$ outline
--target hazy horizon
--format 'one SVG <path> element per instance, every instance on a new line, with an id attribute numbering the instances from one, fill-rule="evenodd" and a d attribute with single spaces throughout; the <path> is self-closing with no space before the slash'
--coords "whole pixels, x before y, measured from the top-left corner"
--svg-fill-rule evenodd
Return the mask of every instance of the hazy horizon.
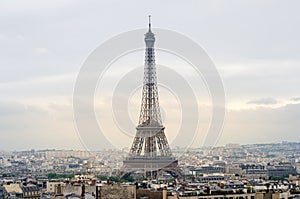
<path id="1" fill-rule="evenodd" d="M 116 151 L 121 151 L 125 150 L 125 152 L 128 152 L 130 150 L 130 146 L 129 146 L 122 149 L 114 148 L 116 147 L 109 148 L 105 148 L 97 150 L 80 149 L 64 148 L 41 148 L 37 149 L 33 148 L 14 150 L 0 150 L 0 152 L 15 152 L 32 151 L 32 150 L 41 152 L 46 151 L 54 151 L 52 150 L 59 151 L 81 151 L 94 152 L 111 151 L 109 150 Z M 287 141 L 284 141 L 280 142 L 272 142 L 266 143 L 268 142 L 260 143 L 249 143 L 245 144 L 233 143 L 228 143 L 224 145 L 210 146 L 192 147 L 188 148 L 192 150 L 197 149 L 205 149 L 223 147 L 228 147 L 243 146 L 262 145 L 287 144 L 291 143 L 295 144 L 299 144 L 300 142 Z M 175 151 L 178 150 L 184 150 L 185 152 L 186 148 L 185 147 L 181 148 L 176 147 L 172 148 L 171 149 Z"/>

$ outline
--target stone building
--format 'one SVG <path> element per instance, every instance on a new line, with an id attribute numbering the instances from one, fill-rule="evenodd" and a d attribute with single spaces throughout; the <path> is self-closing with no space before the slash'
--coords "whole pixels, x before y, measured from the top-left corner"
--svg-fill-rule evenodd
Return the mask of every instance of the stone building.
<path id="1" fill-rule="evenodd" d="M 96 186 L 96 199 L 121 199 L 119 198 L 126 199 L 135 199 L 137 198 L 136 193 L 136 186 L 134 185 L 122 185 L 112 184 L 110 185 L 102 185 Z"/>

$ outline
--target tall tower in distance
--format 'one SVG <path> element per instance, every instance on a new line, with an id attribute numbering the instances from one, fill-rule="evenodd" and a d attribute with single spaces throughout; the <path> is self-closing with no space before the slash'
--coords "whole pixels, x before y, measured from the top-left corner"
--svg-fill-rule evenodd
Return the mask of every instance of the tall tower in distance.
<path id="1" fill-rule="evenodd" d="M 128 157 L 123 161 L 123 165 L 121 177 L 137 172 L 142 172 L 144 177 L 156 178 L 157 174 L 160 172 L 166 172 L 170 174 L 174 177 L 181 177 L 181 173 L 178 165 L 178 161 L 173 156 L 164 132 L 165 127 L 163 126 L 160 111 L 158 90 L 154 48 L 155 36 L 151 29 L 151 16 L 149 16 L 149 28 L 144 40 L 146 45 L 145 52 L 144 77 L 143 84 L 142 99 L 139 122 L 136 128 L 136 134 L 131 147 Z"/>

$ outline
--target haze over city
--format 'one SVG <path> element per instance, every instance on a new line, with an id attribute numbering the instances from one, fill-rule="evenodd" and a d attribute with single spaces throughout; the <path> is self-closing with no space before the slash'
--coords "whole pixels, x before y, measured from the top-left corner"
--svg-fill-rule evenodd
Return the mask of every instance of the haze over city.
<path id="1" fill-rule="evenodd" d="M 93 50 L 113 36 L 124 32 L 142 28 L 146 30 L 148 22 L 147 16 L 151 13 L 153 28 L 162 28 L 172 30 L 188 36 L 203 48 L 213 61 L 220 74 L 225 88 L 227 113 L 223 131 L 216 145 L 224 145 L 228 143 L 265 143 L 287 141 L 299 142 L 300 95 L 298 86 L 300 82 L 300 37 L 300 24 L 299 1 L 188 1 L 175 1 L 169 2 L 153 1 L 146 3 L 139 1 L 90 1 L 89 5 L 82 1 L 66 1 L 0 1 L 0 67 L 0 127 L 1 141 L 0 150 L 44 149 L 48 148 L 63 149 L 85 149 L 76 131 L 73 114 L 72 99 L 74 85 L 81 66 Z M 178 128 L 177 123 L 180 118 L 180 113 L 171 110 L 179 105 L 170 103 L 177 100 L 163 88 L 159 87 L 161 106 L 168 139 L 172 140 L 170 135 Z M 196 90 L 199 107 L 201 131 L 205 131 L 209 123 L 211 105 L 209 95 L 202 80 L 197 78 L 190 86 Z M 123 72 L 138 66 L 142 66 L 144 62 L 143 52 L 138 52 L 114 64 L 116 68 L 122 67 Z M 132 123 L 137 124 L 141 98 L 141 90 L 137 90 L 129 104 Z M 166 65 L 181 71 L 185 64 L 175 59 L 169 59 L 168 55 L 157 51 L 157 64 Z M 95 110 L 101 109 L 101 105 L 110 109 L 108 97 L 102 95 L 103 99 L 98 99 L 96 94 Z M 99 147 L 92 150 L 105 148 L 104 136 L 99 135 Z M 108 74 L 107 81 L 113 76 L 121 75 L 117 69 Z M 187 71 L 183 77 L 194 80 L 192 72 Z M 202 146 L 200 135 L 192 147 Z M 110 95 L 109 87 L 103 86 L 104 94 Z M 123 145 L 130 147 L 132 138 Z M 142 76 L 135 77 L 142 83 Z M 110 130 L 105 128 L 106 132 L 111 134 Z M 134 127 L 131 135 L 135 134 Z M 107 123 L 113 127 L 114 123 Z"/>

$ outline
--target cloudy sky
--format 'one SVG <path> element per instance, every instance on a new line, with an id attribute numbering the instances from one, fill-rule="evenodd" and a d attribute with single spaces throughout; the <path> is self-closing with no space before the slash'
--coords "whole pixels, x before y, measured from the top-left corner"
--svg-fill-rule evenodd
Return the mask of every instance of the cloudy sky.
<path id="1" fill-rule="evenodd" d="M 299 1 L 259 1 L 214 1 L 154 1 L 118 1 L 114 0 L 100 1 L 77 1 L 69 0 L 29 1 L 0 0 L 0 133 L 1 139 L 0 150 L 13 150 L 54 148 L 61 149 L 82 149 L 87 148 L 98 149 L 108 146 L 105 137 L 100 135 L 91 148 L 78 134 L 84 134 L 76 130 L 73 114 L 72 96 L 77 75 L 84 62 L 97 47 L 115 35 L 135 29 L 146 28 L 148 14 L 152 15 L 153 27 L 173 30 L 189 37 L 202 46 L 213 61 L 220 74 L 225 88 L 227 113 L 223 131 L 216 144 L 239 143 L 244 144 L 289 141 L 300 141 L 299 131 L 300 105 L 300 27 Z M 169 140 L 172 140 L 172 132 L 176 131 L 180 117 L 180 105 L 171 103 L 173 97 L 161 87 L 162 111 Z M 209 124 L 209 95 L 196 93 L 202 92 L 203 82 L 194 83 L 195 95 L 199 96 L 199 111 L 204 122 L 200 121 L 199 134 L 203 133 Z M 131 118 L 133 124 L 137 123 L 139 110 L 140 94 L 138 89 L 129 100 Z M 136 58 L 137 63 L 143 64 L 143 53 L 137 54 L 120 60 L 118 64 L 130 70 L 130 60 Z M 176 65 L 184 69 L 184 64 L 161 54 L 161 60 L 157 54 L 157 64 Z M 99 117 L 105 123 L 104 134 L 114 135 L 116 123 L 103 120 Z M 110 109 L 109 93 L 96 103 L 95 113 L 100 106 Z M 118 73 L 113 69 L 105 80 L 109 82 L 109 77 Z M 201 135 L 195 142 L 195 146 L 201 146 Z M 126 146 L 131 144 L 130 139 L 120 144 Z M 132 130 L 134 136 L 135 131 L 134 126 L 128 125 Z"/>

